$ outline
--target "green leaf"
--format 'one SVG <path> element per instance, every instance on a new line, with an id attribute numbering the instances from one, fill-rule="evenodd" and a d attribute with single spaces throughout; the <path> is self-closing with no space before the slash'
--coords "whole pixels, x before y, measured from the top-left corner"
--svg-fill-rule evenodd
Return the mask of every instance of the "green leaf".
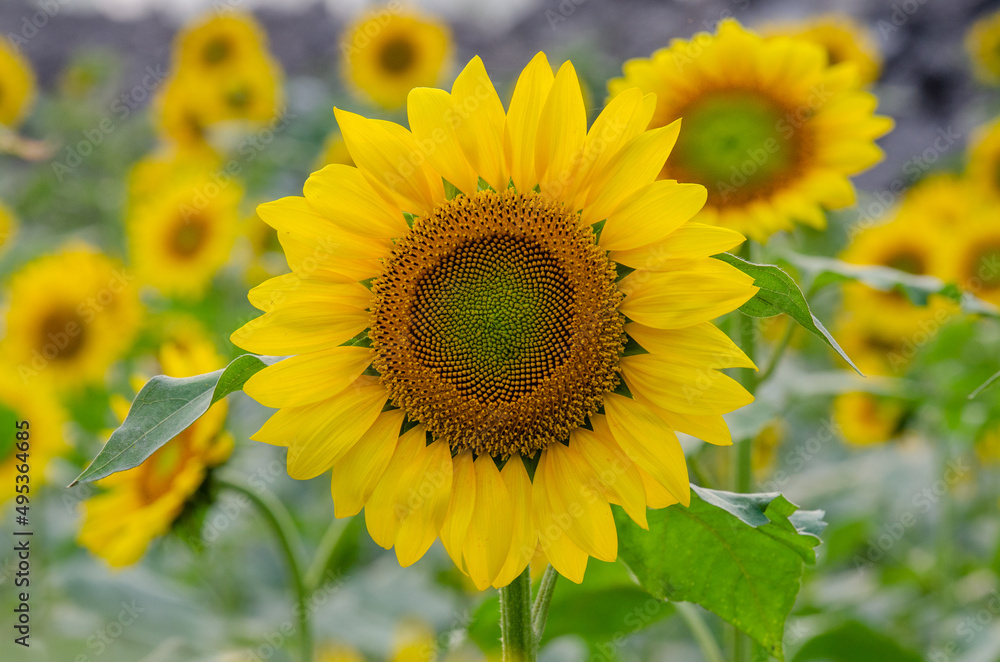
<path id="1" fill-rule="evenodd" d="M 619 508 L 614 508 L 619 540 L 619 560 L 629 568 L 639 585 L 655 597 L 696 603 L 720 616 L 750 636 L 775 657 L 783 660 L 782 641 L 785 621 L 795 601 L 805 564 L 815 562 L 814 547 L 820 543 L 818 535 L 825 526 L 821 511 L 801 511 L 779 494 L 736 494 L 692 486 L 692 500 L 688 508 L 678 505 L 648 512 L 649 531 L 645 531 L 632 522 Z"/>
<path id="2" fill-rule="evenodd" d="M 251 376 L 265 367 L 278 361 L 280 357 L 262 357 L 248 354 L 236 358 L 225 368 L 206 374 L 185 378 L 176 378 L 160 375 L 149 380 L 137 394 L 122 425 L 112 433 L 108 441 L 91 463 L 70 485 L 98 480 L 114 473 L 138 466 L 157 450 L 192 424 L 208 410 L 210 406 L 230 393 L 240 390 Z"/>
<path id="3" fill-rule="evenodd" d="M 785 312 L 802 326 L 819 337 L 840 355 L 858 374 L 864 376 L 820 321 L 812 314 L 801 290 L 792 278 L 777 266 L 751 263 L 731 254 L 724 253 L 713 256 L 731 265 L 755 279 L 754 283 L 759 289 L 756 295 L 739 308 L 743 313 L 752 317 L 772 317 Z"/>
<path id="4" fill-rule="evenodd" d="M 956 284 L 948 284 L 932 276 L 912 274 L 885 266 L 873 265 L 857 265 L 826 257 L 793 254 L 788 256 L 789 261 L 812 278 L 811 291 L 816 291 L 832 283 L 854 281 L 862 283 L 874 289 L 887 292 L 900 291 L 912 302 L 922 306 L 926 305 L 932 295 L 939 295 L 960 304 L 962 311 L 968 314 L 978 314 L 1000 318 L 1000 309 L 968 292 L 963 292 Z"/>
<path id="5" fill-rule="evenodd" d="M 793 658 L 794 662 L 918 662 L 923 658 L 915 652 L 902 648 L 894 639 L 872 630 L 868 627 L 856 621 L 848 621 L 813 638 L 804 645 Z"/>

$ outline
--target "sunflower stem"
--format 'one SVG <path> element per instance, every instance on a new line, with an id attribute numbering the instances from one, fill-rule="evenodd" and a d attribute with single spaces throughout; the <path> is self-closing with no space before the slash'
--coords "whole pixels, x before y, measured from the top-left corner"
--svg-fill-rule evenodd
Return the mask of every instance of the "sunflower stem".
<path id="1" fill-rule="evenodd" d="M 288 511 L 278 499 L 268 492 L 257 492 L 236 478 L 228 478 L 216 477 L 215 481 L 218 486 L 244 495 L 252 502 L 264 517 L 278 542 L 286 561 L 295 591 L 296 603 L 295 613 L 297 617 L 301 646 L 301 658 L 303 662 L 312 662 L 313 650 L 309 609 L 307 605 L 308 592 L 299 555 L 302 547 L 300 536 Z"/>
<path id="2" fill-rule="evenodd" d="M 788 318 L 788 324 L 779 343 L 770 355 L 767 365 L 757 378 L 758 385 L 765 382 L 773 374 L 790 343 L 792 337 L 797 327 L 796 323 L 792 320 Z"/>
<path id="3" fill-rule="evenodd" d="M 723 653 L 697 608 L 693 604 L 685 602 L 674 602 L 673 605 L 690 630 L 700 649 L 705 662 L 724 662 Z"/>
<path id="4" fill-rule="evenodd" d="M 312 561 L 307 570 L 304 577 L 304 583 L 309 593 L 317 589 L 330 562 L 349 520 L 332 519 L 321 540 Z"/>
<path id="5" fill-rule="evenodd" d="M 558 577 L 558 574 L 552 565 L 548 565 L 540 581 L 532 607 L 531 613 L 532 627 L 533 632 L 536 643 L 541 641 L 542 636 L 544 632 L 555 583 Z"/>
<path id="6" fill-rule="evenodd" d="M 499 589 L 501 638 L 504 662 L 535 662 L 536 658 L 537 642 L 532 624 L 531 587 L 530 568 L 526 567 L 524 571 L 508 585 Z"/>

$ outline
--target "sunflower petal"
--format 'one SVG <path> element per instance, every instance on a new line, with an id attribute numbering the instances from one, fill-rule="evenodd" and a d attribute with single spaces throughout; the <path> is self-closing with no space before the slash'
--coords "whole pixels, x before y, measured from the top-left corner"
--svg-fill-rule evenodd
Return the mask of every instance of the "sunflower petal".
<path id="1" fill-rule="evenodd" d="M 276 408 L 304 405 L 327 398 L 344 390 L 370 365 L 374 355 L 374 349 L 359 347 L 335 347 L 330 349 L 291 357 L 267 367 L 253 375 L 246 383 L 243 390 L 254 399 L 266 406 Z"/>
<path id="2" fill-rule="evenodd" d="M 441 528 L 440 537 L 445 549 L 458 568 L 467 573 L 463 559 L 463 548 L 473 514 L 476 495 L 476 476 L 471 451 L 467 450 L 454 457 L 452 490 L 448 508 Z"/>
<path id="3" fill-rule="evenodd" d="M 707 189 L 699 184 L 680 184 L 672 180 L 659 180 L 636 193 L 615 212 L 608 217 L 600 236 L 600 245 L 608 251 L 624 251 L 670 240 L 674 232 L 701 210 L 707 199 Z"/>
<path id="4" fill-rule="evenodd" d="M 485 590 L 498 575 L 507 558 L 513 536 L 513 514 L 506 486 L 492 458 L 482 454 L 475 462 L 476 499 L 464 547 L 464 558 L 469 575 L 479 590 Z"/>
<path id="5" fill-rule="evenodd" d="M 554 79 L 539 120 L 535 149 L 535 171 L 539 181 L 542 195 L 552 200 L 564 200 L 571 177 L 575 169 L 574 161 L 581 150 L 587 133 L 586 111 L 578 78 L 572 64 L 568 60 L 560 68 Z"/>
<path id="6" fill-rule="evenodd" d="M 409 231 L 400 209 L 379 197 L 358 168 L 341 164 L 333 164 L 325 167 L 309 176 L 304 186 L 304 196 L 309 205 L 338 227 L 360 236 L 369 236 L 383 239 L 401 236 Z M 270 214 L 270 219 L 262 217 L 267 223 L 280 222 L 283 210 L 280 206 Z M 284 225 L 299 225 L 296 216 L 286 217 Z M 258 207 L 259 212 L 278 203 L 269 203 Z"/>
<path id="7" fill-rule="evenodd" d="M 478 189 L 478 174 L 467 158 L 455 130 L 455 123 L 462 120 L 453 108 L 453 100 L 450 94 L 444 90 L 429 88 L 415 88 L 408 94 L 407 105 L 409 123 L 417 144 L 426 146 L 425 150 L 429 163 L 447 180 L 467 195 L 473 195 Z"/>
<path id="8" fill-rule="evenodd" d="M 635 464 L 621 448 L 610 433 L 600 434 L 596 425 L 594 433 L 581 427 L 570 433 L 570 446 L 575 445 L 603 486 L 611 502 L 621 505 L 632 519 L 643 528 L 647 529 L 645 492 L 642 481 Z"/>
<path id="9" fill-rule="evenodd" d="M 671 362 L 654 353 L 622 357 L 621 362 L 622 373 L 632 393 L 638 398 L 647 400 L 666 410 L 695 415 L 712 415 L 726 413 L 751 403 L 754 398 L 735 380 L 711 368 L 687 366 Z"/>
<path id="10" fill-rule="evenodd" d="M 626 325 L 625 332 L 650 353 L 661 355 L 669 360 L 683 365 L 702 366 L 715 369 L 740 367 L 756 369 L 755 365 L 746 355 L 729 337 L 710 322 L 705 322 L 689 327 L 667 330 L 653 328 L 632 322 Z"/>
<path id="11" fill-rule="evenodd" d="M 536 137 L 543 107 L 554 79 L 553 73 L 544 53 L 538 52 L 522 72 L 516 84 L 506 117 L 505 134 L 505 152 L 507 164 L 516 190 L 523 193 L 531 190 L 538 182 L 534 159 Z"/>
<path id="12" fill-rule="evenodd" d="M 395 450 L 404 416 L 403 410 L 396 409 L 381 413 L 373 424 L 352 448 L 333 464 L 331 480 L 331 492 L 334 505 L 334 515 L 338 518 L 350 517 L 359 513 L 381 479 Z"/>
<path id="13" fill-rule="evenodd" d="M 454 112 L 457 117 L 455 131 L 468 160 L 479 175 L 499 193 L 507 189 L 509 179 L 504 158 L 504 134 L 505 114 L 502 104 L 479 56 L 475 56 L 455 79 L 451 94 Z"/>
<path id="14" fill-rule="evenodd" d="M 522 461 L 516 455 L 505 464 L 501 474 L 510 499 L 513 519 L 511 544 L 505 562 L 494 581 L 493 586 L 498 588 L 507 585 L 519 575 L 529 563 L 537 547 L 537 534 L 535 529 L 532 502 L 532 484 Z"/>

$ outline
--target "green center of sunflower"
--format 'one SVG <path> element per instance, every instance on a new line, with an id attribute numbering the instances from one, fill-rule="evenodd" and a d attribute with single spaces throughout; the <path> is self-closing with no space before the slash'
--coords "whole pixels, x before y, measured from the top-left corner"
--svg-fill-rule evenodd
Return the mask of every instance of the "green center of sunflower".
<path id="1" fill-rule="evenodd" d="M 740 91 L 725 91 L 705 96 L 691 103 L 680 112 L 682 127 L 675 148 L 665 169 L 670 178 L 704 184 L 708 188 L 711 204 L 722 206 L 741 204 L 777 187 L 789 173 L 797 160 L 796 132 L 792 123 L 786 121 L 784 109 L 777 103 L 756 92 Z"/>
<path id="2" fill-rule="evenodd" d="M 415 57 L 415 51 L 410 40 L 402 36 L 392 38 L 382 45 L 379 55 L 378 61 L 383 70 L 391 74 L 397 75 L 405 72 L 411 67 Z"/>
<path id="3" fill-rule="evenodd" d="M 228 59 L 232 49 L 229 40 L 223 37 L 216 37 L 209 41 L 205 46 L 202 52 L 204 62 L 211 65 L 218 64 Z"/>
<path id="4" fill-rule="evenodd" d="M 993 289 L 1000 287 L 1000 245 L 994 244 L 979 250 L 976 258 L 972 264 L 973 273 L 969 274 L 970 279 L 978 279 L 984 288 Z"/>
<path id="5" fill-rule="evenodd" d="M 189 218 L 180 220 L 169 239 L 169 249 L 176 256 L 183 259 L 191 258 L 198 253 L 208 235 L 208 225 L 203 217 L 197 215 Z"/>
<path id="6" fill-rule="evenodd" d="M 5 460 L 13 454 L 17 442 L 16 435 L 17 429 L 15 425 L 20 419 L 15 411 L 7 407 L 4 403 L 0 403 L 0 428 L 3 432 L 0 435 L 0 461 Z"/>
<path id="7" fill-rule="evenodd" d="M 39 351 L 45 359 L 57 361 L 70 361 L 80 353 L 85 346 L 87 334 L 85 320 L 73 309 L 68 308 L 54 310 L 42 319 L 38 331 Z"/>
<path id="8" fill-rule="evenodd" d="M 580 226 L 578 218 L 532 194 L 480 192 L 471 197 L 460 195 L 414 223 L 413 231 L 399 241 L 373 285 L 371 340 L 376 351 L 375 365 L 395 404 L 458 452 L 468 448 L 500 458 L 516 453 L 530 454 L 552 442 L 563 440 L 601 406 L 603 396 L 617 385 L 617 363 L 623 347 L 623 318 L 617 309 L 623 295 L 617 290 L 615 265 L 595 243 L 592 229 Z"/>

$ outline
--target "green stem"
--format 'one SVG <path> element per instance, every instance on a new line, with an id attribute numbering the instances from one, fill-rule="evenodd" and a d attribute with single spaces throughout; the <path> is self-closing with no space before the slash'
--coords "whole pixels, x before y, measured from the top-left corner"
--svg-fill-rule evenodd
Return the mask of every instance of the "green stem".
<path id="1" fill-rule="evenodd" d="M 532 628 L 536 642 L 540 642 L 544 632 L 555 583 L 559 575 L 552 565 L 548 565 L 544 574 L 540 581 L 531 611 Z"/>
<path id="2" fill-rule="evenodd" d="M 312 641 L 309 614 L 307 603 L 308 594 L 298 550 L 302 548 L 301 541 L 290 514 L 280 501 L 267 491 L 259 493 L 237 479 L 216 477 L 215 481 L 218 486 L 244 495 L 255 505 L 269 525 L 282 550 L 294 586 L 296 597 L 296 613 L 301 644 L 301 659 L 305 662 L 312 662 Z"/>
<path id="3" fill-rule="evenodd" d="M 692 604 L 685 602 L 674 602 L 673 604 L 678 613 L 685 622 L 698 644 L 705 662 L 724 662 L 723 653 L 697 608 Z"/>
<path id="4" fill-rule="evenodd" d="M 332 519 L 321 540 L 312 561 L 304 577 L 304 583 L 309 593 L 315 591 L 319 586 L 330 562 L 331 557 L 335 551 L 349 520 Z"/>
<path id="5" fill-rule="evenodd" d="M 527 566 L 524 571 L 508 585 L 499 589 L 501 638 L 504 662 L 535 662 L 537 642 L 532 627 L 531 590 L 530 570 Z"/>
<path id="6" fill-rule="evenodd" d="M 796 330 L 797 326 L 794 320 L 788 319 L 788 325 L 781 339 L 769 358 L 767 365 L 757 378 L 758 385 L 764 383 L 773 374 L 790 343 L 790 341 Z"/>

